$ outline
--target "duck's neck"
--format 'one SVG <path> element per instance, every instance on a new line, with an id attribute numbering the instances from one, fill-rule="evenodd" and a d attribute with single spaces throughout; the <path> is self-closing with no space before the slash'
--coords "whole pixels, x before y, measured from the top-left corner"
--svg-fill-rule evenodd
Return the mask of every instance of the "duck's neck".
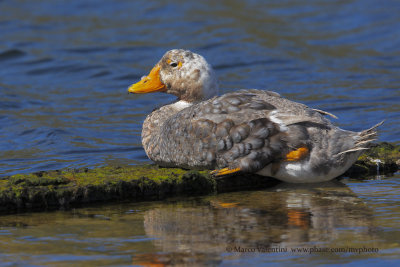
<path id="1" fill-rule="evenodd" d="M 189 107 L 193 104 L 182 100 L 178 101 L 161 107 L 155 110 L 150 114 L 146 118 L 143 124 L 142 135 L 142 140 L 143 146 L 149 158 L 152 159 L 153 151 L 158 144 L 158 139 L 162 134 L 162 127 L 165 121 L 169 118 L 185 108 Z"/>

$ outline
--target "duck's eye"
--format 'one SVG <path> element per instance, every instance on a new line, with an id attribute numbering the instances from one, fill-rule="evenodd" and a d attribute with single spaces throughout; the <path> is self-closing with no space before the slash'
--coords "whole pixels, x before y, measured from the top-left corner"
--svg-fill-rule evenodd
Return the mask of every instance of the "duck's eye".
<path id="1" fill-rule="evenodd" d="M 178 65 L 178 63 L 174 62 L 170 63 L 170 66 L 173 67 L 177 67 Z"/>

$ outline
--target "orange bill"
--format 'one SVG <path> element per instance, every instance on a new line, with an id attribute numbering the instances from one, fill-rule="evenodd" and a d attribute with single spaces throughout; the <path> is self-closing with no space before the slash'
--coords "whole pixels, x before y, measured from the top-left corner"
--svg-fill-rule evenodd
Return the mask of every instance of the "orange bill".
<path id="1" fill-rule="evenodd" d="M 140 81 L 132 85 L 128 88 L 128 92 L 133 93 L 142 93 L 159 92 L 166 91 L 166 87 L 162 82 L 161 83 L 159 71 L 160 73 L 160 66 L 156 65 L 150 72 L 148 76 L 143 77 Z"/>

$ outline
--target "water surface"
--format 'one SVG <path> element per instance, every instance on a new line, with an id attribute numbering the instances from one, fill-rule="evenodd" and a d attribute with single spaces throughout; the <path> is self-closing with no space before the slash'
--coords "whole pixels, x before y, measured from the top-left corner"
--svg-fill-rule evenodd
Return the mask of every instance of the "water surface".
<path id="1" fill-rule="evenodd" d="M 5 263 L 13 263 L 21 266 L 32 265 L 69 265 L 96 266 L 109 264 L 155 266 L 173 265 L 249 266 L 281 263 L 310 265 L 327 264 L 351 264 L 355 265 L 398 264 L 400 257 L 400 239 L 399 222 L 400 218 L 399 175 L 395 177 L 361 181 L 347 180 L 311 185 L 292 185 L 283 183 L 266 190 L 228 193 L 212 196 L 168 199 L 162 202 L 125 203 L 45 213 L 32 213 L 2 216 L 0 222 L 0 258 Z"/>
<path id="2" fill-rule="evenodd" d="M 350 130 L 362 130 L 386 119 L 386 123 L 381 129 L 381 141 L 397 141 L 400 134 L 400 49 L 400 3 L 396 1 L 377 2 L 372 0 L 336 1 L 206 1 L 196 2 L 176 0 L 167 2 L 153 1 L 90 1 L 16 0 L 0 2 L 0 175 L 4 175 L 70 167 L 93 167 L 108 164 L 135 164 L 149 161 L 141 147 L 140 132 L 144 117 L 155 107 L 173 100 L 171 96 L 160 94 L 134 96 L 126 93 L 127 86 L 144 76 L 166 51 L 173 48 L 190 49 L 205 56 L 214 67 L 220 80 L 221 93 L 243 88 L 258 88 L 279 91 L 283 96 L 338 115 L 337 125 Z"/>
<path id="3" fill-rule="evenodd" d="M 380 141 L 399 142 L 400 130 L 400 3 L 394 0 L 382 1 L 363 0 L 341 1 L 261 1 L 256 0 L 190 1 L 177 0 L 165 1 L 111 1 L 15 0 L 0 2 L 0 176 L 44 170 L 112 165 L 136 164 L 149 162 L 142 148 L 140 139 L 141 125 L 146 115 L 155 107 L 173 100 L 171 96 L 161 94 L 145 95 L 127 95 L 127 86 L 144 76 L 167 50 L 175 48 L 189 49 L 201 54 L 213 65 L 220 80 L 221 93 L 243 88 L 254 88 L 274 90 L 291 99 L 338 115 L 337 125 L 350 130 L 359 131 L 386 119 L 380 131 Z M 248 191 L 147 203 L 123 203 L 63 211 L 0 216 L 0 260 L 6 266 L 61 265 L 145 265 L 162 266 L 166 264 L 244 266 L 284 263 L 312 265 L 327 264 L 374 265 L 378 264 L 395 265 L 399 263 L 400 218 L 399 175 L 392 177 L 380 177 L 363 181 L 347 180 L 305 187 L 284 184 L 262 191 Z M 326 253 L 290 252 L 297 249 L 378 249 L 378 252 L 332 252 Z M 258 252 L 259 249 L 287 249 L 287 252 Z M 257 252 L 237 252 L 237 247 Z"/>

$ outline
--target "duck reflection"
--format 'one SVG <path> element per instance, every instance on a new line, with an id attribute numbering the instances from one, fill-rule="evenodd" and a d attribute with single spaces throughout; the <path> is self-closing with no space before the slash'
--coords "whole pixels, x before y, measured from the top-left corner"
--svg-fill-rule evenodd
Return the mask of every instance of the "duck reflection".
<path id="1" fill-rule="evenodd" d="M 337 240 L 345 231 L 350 231 L 353 239 L 356 230 L 364 238 L 372 239 L 375 231 L 372 212 L 347 186 L 339 181 L 335 180 L 327 183 L 302 185 L 287 184 L 283 183 L 267 190 L 259 191 L 227 193 L 186 202 L 179 202 L 167 204 L 159 208 L 148 210 L 144 216 L 144 227 L 147 235 L 154 238 L 154 244 L 165 253 L 220 253 L 226 251 L 227 246 L 256 247 L 285 247 L 302 246 L 308 243 L 319 244 Z"/>

